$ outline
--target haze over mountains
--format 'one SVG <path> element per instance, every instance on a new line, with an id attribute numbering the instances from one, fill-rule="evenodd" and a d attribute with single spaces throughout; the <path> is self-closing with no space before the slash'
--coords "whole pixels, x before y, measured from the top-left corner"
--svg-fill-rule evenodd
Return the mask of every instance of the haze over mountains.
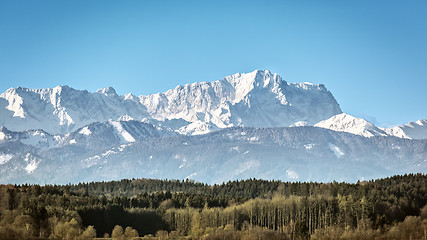
<path id="1" fill-rule="evenodd" d="M 161 178 L 188 178 L 210 183 L 251 177 L 286 180 L 353 181 L 413 172 L 427 172 L 427 121 L 423 120 L 388 129 L 378 127 L 364 120 L 342 113 L 340 106 L 325 86 L 308 83 L 288 83 L 279 76 L 266 70 L 257 70 L 251 73 L 231 75 L 219 81 L 195 83 L 177 87 L 162 93 L 140 96 L 129 94 L 120 97 L 111 86 L 92 93 L 63 86 L 47 89 L 11 88 L 0 95 L 0 152 L 0 182 L 5 183 L 61 183 L 138 177 Z"/>

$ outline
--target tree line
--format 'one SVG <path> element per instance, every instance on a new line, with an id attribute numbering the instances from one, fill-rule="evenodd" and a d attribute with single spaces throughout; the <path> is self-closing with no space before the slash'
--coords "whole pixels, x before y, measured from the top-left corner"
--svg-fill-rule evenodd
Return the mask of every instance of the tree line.
<path id="1" fill-rule="evenodd" d="M 376 180 L 353 183 L 319 183 L 270 181 L 254 179 L 230 181 L 222 184 L 209 185 L 188 180 L 170 180 L 138 179 L 104 182 L 97 182 L 61 185 L 0 185 L 0 236 L 4 236 L 8 239 L 88 239 L 96 237 L 133 238 L 141 237 L 156 239 L 333 239 L 427 239 L 427 174 L 408 174 Z"/>

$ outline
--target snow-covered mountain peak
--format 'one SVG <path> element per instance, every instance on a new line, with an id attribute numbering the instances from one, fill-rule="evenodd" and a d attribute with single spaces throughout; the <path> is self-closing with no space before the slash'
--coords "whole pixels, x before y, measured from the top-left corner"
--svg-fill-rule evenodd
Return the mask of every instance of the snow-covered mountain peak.
<path id="1" fill-rule="evenodd" d="M 300 127 L 309 126 L 311 125 L 304 121 L 299 121 L 295 123 L 290 125 L 289 127 Z"/>
<path id="2" fill-rule="evenodd" d="M 415 122 L 419 125 L 426 126 L 427 126 L 427 120 L 425 119 L 421 119 Z"/>
<path id="3" fill-rule="evenodd" d="M 280 76 L 276 74 L 272 74 L 269 70 L 256 70 L 249 73 L 237 73 L 233 75 L 225 77 L 224 80 L 230 84 L 234 88 L 235 92 L 235 102 L 242 100 L 246 96 L 254 89 L 260 89 L 265 88 L 273 91 L 277 93 L 281 85 L 286 85 L 287 83 L 283 80 L 282 80 Z"/>
<path id="4" fill-rule="evenodd" d="M 42 95 L 52 94 L 65 94 L 70 92 L 71 91 L 79 91 L 72 88 L 67 85 L 59 85 L 57 86 L 52 88 L 32 89 L 23 87 L 11 88 L 7 91 L 6 92 L 10 91 L 9 90 L 17 94 L 29 93 L 28 94 L 34 93 Z"/>
<path id="5" fill-rule="evenodd" d="M 162 121 L 176 119 L 182 119 L 193 124 L 197 130 L 203 129 L 203 133 L 219 128 L 235 126 L 268 127 L 284 127 L 299 121 L 303 121 L 312 124 L 342 112 L 340 107 L 330 92 L 323 85 L 305 84 L 289 84 L 281 78 L 278 74 L 274 74 L 267 70 L 257 70 L 249 73 L 237 73 L 218 81 L 187 84 L 161 93 L 138 97 L 140 103 L 146 107 L 149 113 L 154 119 Z M 199 134 L 199 132 L 189 131 L 193 134 Z"/>
<path id="6" fill-rule="evenodd" d="M 250 85 L 254 83 L 263 83 L 262 87 L 263 85 L 269 83 L 271 79 L 277 77 L 278 75 L 274 73 L 275 74 L 272 73 L 268 70 L 256 70 L 249 73 L 238 73 L 225 77 L 224 80 L 228 81 L 232 86 L 236 88 L 240 85 Z M 279 77 L 280 78 L 276 80 L 282 81 L 283 80 Z"/>
<path id="7" fill-rule="evenodd" d="M 39 94 L 47 96 L 51 95 L 62 96 L 66 96 L 75 94 L 80 91 L 78 90 L 77 90 L 68 86 L 69 85 L 64 85 L 60 86 L 57 86 L 51 89 L 52 88 L 42 89 L 33 89 L 32 91 Z M 86 92 L 88 91 L 84 90 L 82 91 Z"/>
<path id="8" fill-rule="evenodd" d="M 136 101 L 137 98 L 131 93 L 128 93 L 123 96 L 124 100 L 127 100 Z"/>
<path id="9" fill-rule="evenodd" d="M 117 119 L 121 116 L 127 115 L 135 119 L 140 119 L 147 117 L 146 108 L 136 101 L 127 101 L 122 97 L 118 96 L 113 88 L 109 87 L 102 89 L 97 93 L 91 93 L 85 90 L 77 90 L 67 86 L 56 86 L 58 87 L 44 89 L 12 88 L 8 90 L 0 95 L 0 124 L 14 131 L 23 131 L 33 129 L 42 129 L 52 134 L 62 134 L 70 132 L 76 129 L 94 122 L 104 122 L 110 119 Z"/>
<path id="10" fill-rule="evenodd" d="M 9 88 L 9 89 L 0 95 L 0 99 L 2 100 L 0 103 L 2 109 L 0 111 L 6 109 L 13 113 L 8 115 L 15 119 L 16 117 L 21 118 L 25 118 L 26 114 L 23 108 L 22 109 L 23 99 L 20 95 L 19 97 L 18 91 L 21 91 L 21 89 Z"/>
<path id="11" fill-rule="evenodd" d="M 306 90 L 327 91 L 328 91 L 324 85 L 322 84 L 315 84 L 308 82 L 304 82 L 302 83 L 288 83 L 288 85 L 293 86 L 293 87 L 302 89 Z"/>
<path id="12" fill-rule="evenodd" d="M 402 138 L 415 139 L 427 139 L 427 120 L 423 119 L 422 119 L 415 122 L 410 122 L 406 124 L 400 126 L 392 127 L 394 128 L 383 129 L 390 135 L 391 135 Z"/>
<path id="13" fill-rule="evenodd" d="M 29 102 L 46 101 L 50 101 L 53 106 L 59 106 L 61 98 L 65 96 L 66 97 L 71 96 L 79 92 L 87 92 L 86 90 L 82 91 L 77 90 L 70 87 L 66 85 L 62 86 L 57 86 L 53 88 L 37 89 L 32 89 L 21 87 L 8 89 L 7 91 L 0 95 L 0 97 L 7 99 L 9 103 L 14 102 L 18 102 L 14 99 L 21 98 L 23 101 L 18 101 L 22 107 L 24 100 L 26 105 Z"/>
<path id="14" fill-rule="evenodd" d="M 112 87 L 106 87 L 104 88 L 99 89 L 95 92 L 103 94 L 106 96 L 118 96 L 114 88 Z"/>
<path id="15" fill-rule="evenodd" d="M 334 116 L 326 120 L 324 120 L 314 125 L 315 127 L 319 127 L 328 129 L 336 131 L 346 132 L 366 137 L 381 136 L 392 136 L 400 138 L 415 139 L 427 139 L 427 120 L 420 120 L 391 128 L 382 128 L 378 127 L 367 121 L 363 119 L 354 117 L 347 114 L 343 113 Z"/>
<path id="16" fill-rule="evenodd" d="M 345 113 L 341 113 L 330 118 L 326 120 L 320 122 L 314 125 L 314 126 L 318 127 L 325 128 L 336 131 L 346 132 L 366 137 L 381 136 L 386 136 L 385 131 L 375 126 L 369 122 L 363 119 L 354 117 Z"/>
<path id="17" fill-rule="evenodd" d="M 235 126 L 268 127 L 284 127 L 299 121 L 303 121 L 312 124 L 342 112 L 340 107 L 332 95 L 324 86 L 307 83 L 295 84 L 289 84 L 278 75 L 267 70 L 258 70 L 248 73 L 238 73 L 220 80 L 209 82 L 199 82 L 178 86 L 163 93 L 135 96 L 130 93 L 120 97 L 112 87 L 101 88 L 95 94 L 84 90 L 77 90 L 64 85 L 46 89 L 29 89 L 23 88 L 11 89 L 0 95 L 0 124 L 5 126 L 14 131 L 21 131 L 33 129 L 42 129 L 51 134 L 62 134 L 67 133 L 94 122 L 104 122 L 110 119 L 116 120 L 139 119 L 145 118 L 162 122 L 165 127 L 188 134 L 200 134 L 223 128 Z"/>

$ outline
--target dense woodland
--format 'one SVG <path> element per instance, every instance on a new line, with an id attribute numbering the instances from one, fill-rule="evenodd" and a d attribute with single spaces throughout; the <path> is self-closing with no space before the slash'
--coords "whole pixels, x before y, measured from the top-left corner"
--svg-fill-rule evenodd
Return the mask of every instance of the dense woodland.
<path id="1" fill-rule="evenodd" d="M 146 239 L 391 239 L 427 239 L 427 174 L 413 174 L 370 181 L 354 183 L 311 183 L 252 180 L 232 181 L 218 185 L 208 185 L 191 181 L 138 179 L 59 186 L 53 185 L 0 185 L 0 239 L 81 239 L 102 238 L 125 239 L 139 238 Z"/>

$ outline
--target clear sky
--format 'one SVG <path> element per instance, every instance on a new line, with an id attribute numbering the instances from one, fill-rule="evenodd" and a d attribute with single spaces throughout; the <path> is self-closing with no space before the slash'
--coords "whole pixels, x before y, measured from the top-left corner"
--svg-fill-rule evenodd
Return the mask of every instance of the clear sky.
<path id="1" fill-rule="evenodd" d="M 334 95 L 344 112 L 367 119 L 382 126 L 388 126 L 427 118 L 427 0 L 397 1 L 390 0 L 326 1 L 307 1 L 303 0 L 287 1 L 177 1 L 110 1 L 74 0 L 70 1 L 46 0 L 34 1 L 0 0 L 0 93 L 11 87 L 45 88 L 66 85 L 74 88 L 95 91 L 100 88 L 112 85 L 120 95 L 130 92 L 136 95 L 155 93 L 165 91 L 178 85 L 200 81 L 213 81 L 238 72 L 248 72 L 258 69 L 268 69 L 279 74 L 288 82 L 304 82 L 323 83 Z"/>

